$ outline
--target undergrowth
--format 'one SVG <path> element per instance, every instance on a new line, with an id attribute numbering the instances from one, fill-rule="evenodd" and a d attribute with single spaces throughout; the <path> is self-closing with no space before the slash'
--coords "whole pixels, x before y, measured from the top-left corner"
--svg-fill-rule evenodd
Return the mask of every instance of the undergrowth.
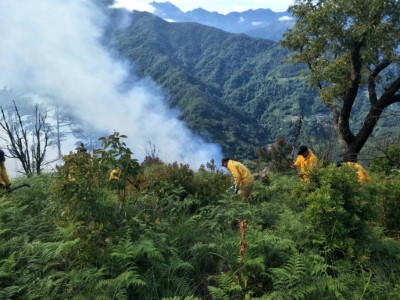
<path id="1" fill-rule="evenodd" d="M 372 182 L 360 187 L 354 174 L 347 169 L 330 166 L 319 169 L 308 183 L 301 182 L 296 176 L 270 174 L 268 185 L 257 180 L 249 204 L 229 192 L 230 177 L 214 168 L 203 167 L 199 170 L 193 171 L 186 165 L 157 163 L 140 166 L 122 141 L 123 136 L 115 135 L 104 139 L 103 149 L 91 157 L 70 156 L 56 172 L 28 179 L 31 187 L 2 195 L 0 202 L 0 299 L 216 299 L 399 299 L 400 273 L 400 253 L 398 211 L 400 176 L 372 176 Z M 108 174 L 118 166 L 124 174 L 121 182 L 110 182 Z M 128 187 L 129 182 L 145 181 L 146 189 Z M 238 226 L 241 221 L 246 223 L 245 231 Z M 13 184 L 26 182 L 25 178 L 19 178 Z M 74 170 L 72 179 L 68 171 Z"/>

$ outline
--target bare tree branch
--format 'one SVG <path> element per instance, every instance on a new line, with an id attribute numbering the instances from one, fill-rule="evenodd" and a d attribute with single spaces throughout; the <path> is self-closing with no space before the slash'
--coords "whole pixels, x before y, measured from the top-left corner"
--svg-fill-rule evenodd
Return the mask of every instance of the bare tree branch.
<path id="1" fill-rule="evenodd" d="M 42 167 L 44 163 L 47 148 L 49 145 L 50 126 L 46 122 L 47 114 L 42 115 L 37 104 L 35 106 L 34 111 L 34 115 L 32 119 L 33 126 L 32 133 L 33 138 L 31 143 L 29 143 L 28 135 L 25 123 L 14 101 L 14 117 L 7 118 L 3 109 L 3 107 L 0 107 L 2 118 L 0 121 L 0 127 L 6 134 L 9 140 L 6 140 L 7 144 L 7 148 L 10 153 L 11 157 L 18 159 L 21 164 L 25 174 L 29 177 L 35 174 L 40 174 L 42 171 Z"/>

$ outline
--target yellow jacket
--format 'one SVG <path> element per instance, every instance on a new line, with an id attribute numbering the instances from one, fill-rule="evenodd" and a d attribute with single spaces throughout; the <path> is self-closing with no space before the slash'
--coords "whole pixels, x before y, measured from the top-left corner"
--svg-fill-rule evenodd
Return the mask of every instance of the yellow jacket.
<path id="1" fill-rule="evenodd" d="M 11 184 L 4 162 L 3 162 L 1 163 L 0 164 L 0 184 L 4 186 L 7 186 Z"/>
<path id="2" fill-rule="evenodd" d="M 109 180 L 118 180 L 121 173 L 121 170 L 118 168 L 116 168 L 112 170 L 109 176 Z"/>
<path id="3" fill-rule="evenodd" d="M 358 180 L 359 184 L 363 184 L 366 182 L 370 181 L 370 177 L 368 173 L 360 164 L 353 162 L 346 162 L 345 165 L 347 166 L 354 167 L 356 170 L 358 176 Z"/>
<path id="4" fill-rule="evenodd" d="M 148 191 L 149 182 L 146 176 L 142 173 L 138 175 L 137 174 L 136 178 L 130 179 L 126 178 L 126 189 L 127 191 L 131 191 L 135 189 L 140 192 L 144 193 Z M 121 175 L 121 169 L 117 167 L 111 171 L 109 176 L 109 180 L 119 180 Z"/>
<path id="5" fill-rule="evenodd" d="M 242 185 L 252 184 L 254 181 L 253 177 L 251 173 L 246 166 L 245 166 L 241 163 L 233 160 L 229 160 L 228 163 L 227 168 L 231 173 L 235 180 L 235 186 L 238 190 Z"/>
<path id="6" fill-rule="evenodd" d="M 307 156 L 305 157 L 301 155 L 298 155 L 296 160 L 293 165 L 296 167 L 300 167 L 300 170 L 303 175 L 303 180 L 308 180 L 311 172 L 313 168 L 317 166 L 318 162 L 318 159 L 313 152 L 309 149 L 308 152 L 309 152 Z"/>

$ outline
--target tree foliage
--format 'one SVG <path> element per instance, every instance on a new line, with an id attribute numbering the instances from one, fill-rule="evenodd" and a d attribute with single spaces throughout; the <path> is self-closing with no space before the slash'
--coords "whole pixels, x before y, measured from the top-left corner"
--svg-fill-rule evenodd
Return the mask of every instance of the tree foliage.
<path id="1" fill-rule="evenodd" d="M 294 27 L 285 33 L 282 45 L 295 52 L 292 56 L 293 61 L 306 64 L 310 71 L 307 75 L 310 85 L 317 88 L 322 101 L 331 111 L 338 138 L 344 149 L 344 159 L 356 161 L 359 153 L 374 129 L 384 110 L 389 106 L 400 101 L 400 86 L 399 67 L 400 5 L 398 0 L 370 0 L 362 2 L 355 0 L 339 0 L 321 1 L 299 0 L 289 9 L 297 20 Z M 352 128 L 351 119 L 358 113 L 355 108 L 357 101 L 368 101 L 368 112 L 362 117 L 363 122 L 359 129 Z"/>
<path id="2" fill-rule="evenodd" d="M 372 161 L 370 165 L 370 170 L 377 172 L 382 172 L 388 175 L 394 172 L 400 172 L 400 135 L 395 141 L 391 140 L 387 140 L 382 143 L 374 146 L 377 148 L 378 152 L 376 156 Z"/>

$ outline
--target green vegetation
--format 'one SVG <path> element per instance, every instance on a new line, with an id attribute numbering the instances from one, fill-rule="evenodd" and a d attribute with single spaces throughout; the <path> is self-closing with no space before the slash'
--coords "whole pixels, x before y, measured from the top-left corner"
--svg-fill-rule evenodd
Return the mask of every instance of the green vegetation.
<path id="1" fill-rule="evenodd" d="M 232 34 L 214 28 L 192 23 L 169 23 L 151 14 L 138 12 L 129 13 L 121 10 L 113 10 L 110 25 L 106 33 L 104 43 L 114 50 L 115 55 L 130 64 L 136 73 L 141 77 L 150 76 L 157 84 L 161 86 L 170 106 L 179 109 L 182 118 L 190 129 L 207 140 L 221 145 L 225 154 L 240 160 L 255 158 L 255 148 L 274 143 L 278 136 L 283 136 L 291 142 L 296 134 L 296 117 L 305 116 L 297 146 L 301 143 L 310 145 L 317 149 L 329 143 L 335 146 L 335 155 L 340 151 L 329 110 L 320 100 L 316 90 L 310 89 L 305 78 L 300 74 L 306 69 L 304 65 L 289 63 L 288 58 L 291 53 L 276 43 L 267 40 L 252 38 L 242 34 Z M 398 106 L 393 106 L 383 114 L 370 140 L 374 144 L 375 132 L 377 137 L 390 132 L 398 132 Z M 362 125 L 368 112 L 368 102 L 362 101 L 364 93 L 357 98 L 350 124 L 358 128 Z"/>
<path id="2" fill-rule="evenodd" d="M 310 177 L 308 182 L 301 181 L 286 165 L 293 155 L 291 139 L 319 146 L 319 153 L 332 150 L 331 127 L 327 119 L 327 111 L 299 75 L 303 67 L 286 64 L 287 52 L 272 42 L 229 33 L 196 24 L 172 24 L 145 13 L 126 14 L 130 21 L 127 27 L 116 26 L 123 11 L 112 10 L 113 18 L 104 41 L 130 62 L 139 62 L 135 67 L 141 76 L 149 75 L 168 91 L 170 105 L 181 109 L 183 118 L 191 129 L 215 142 L 221 143 L 226 154 L 241 158 L 253 158 L 256 146 L 259 159 L 245 162 L 256 173 L 266 164 L 268 168 L 262 181 L 256 180 L 249 203 L 245 203 L 230 191 L 231 177 L 218 170 L 213 160 L 195 171 L 185 164 L 165 164 L 152 154 L 140 165 L 123 140 L 127 137 L 118 133 L 100 139 L 102 146 L 91 154 L 80 152 L 63 157 L 64 164 L 51 173 L 16 179 L 13 186 L 28 182 L 31 187 L 2 194 L 0 198 L 0 299 L 167 299 L 180 300 L 210 299 L 214 300 L 271 299 L 400 299 L 400 204 L 399 143 L 391 143 L 379 149 L 382 155 L 374 157 L 369 170 L 372 180 L 360 186 L 355 171 L 347 167 L 338 168 L 329 161 L 330 155 L 323 155 L 323 162 Z M 352 125 L 361 125 L 365 107 L 357 101 Z M 305 114 L 300 134 L 296 118 Z M 376 132 L 385 132 L 386 123 Z M 264 146 L 275 141 L 270 149 Z M 117 171 L 114 177 L 110 178 L 111 171 Z"/>
<path id="3" fill-rule="evenodd" d="M 107 34 L 107 44 L 115 50 L 119 57 L 131 63 L 140 77 L 149 76 L 163 88 L 169 104 L 180 109 L 182 117 L 190 129 L 210 141 L 219 143 L 226 154 L 239 159 L 255 157 L 254 148 L 274 142 L 277 135 L 291 136 L 295 126 L 290 117 L 300 115 L 303 109 L 307 117 L 317 114 L 323 114 L 327 116 L 328 112 L 318 100 L 315 92 L 309 89 L 305 80 L 299 74 L 301 67 L 285 63 L 289 52 L 272 41 L 251 38 L 243 34 L 232 34 L 214 28 L 192 23 L 169 23 L 148 13 L 135 12 L 125 15 L 117 9 L 112 17 L 111 28 Z M 310 123 L 322 128 L 323 124 L 310 119 Z M 124 28 L 119 25 L 123 18 L 129 25 Z M 305 133 L 308 126 L 304 125 Z"/>
<path id="4" fill-rule="evenodd" d="M 288 10 L 297 18 L 294 27 L 286 32 L 282 44 L 293 52 L 292 61 L 305 64 L 310 68 L 307 76 L 311 87 L 318 89 L 322 102 L 331 110 L 333 122 L 339 141 L 343 146 L 344 160 L 356 161 L 361 150 L 371 135 L 382 114 L 388 107 L 400 102 L 399 49 L 400 23 L 400 1 L 386 0 L 369 0 L 362 3 L 355 0 L 344 1 L 340 0 L 316 1 L 300 0 Z M 365 114 L 360 113 L 355 102 L 363 102 L 366 108 Z M 356 126 L 351 122 L 352 118 L 360 118 L 364 120 Z"/>
<path id="5" fill-rule="evenodd" d="M 58 167 L 56 172 L 16 180 L 13 185 L 29 180 L 32 189 L 22 189 L 0 197 L 0 299 L 7 299 L 279 299 L 398 299 L 400 295 L 400 250 L 398 217 L 400 193 L 400 176 L 396 171 L 386 175 L 372 173 L 372 181 L 360 187 L 355 173 L 348 168 L 337 168 L 333 165 L 319 168 L 307 184 L 295 176 L 269 173 L 270 182 L 267 186 L 256 180 L 250 203 L 243 203 L 239 197 L 225 190 L 230 186 L 231 177 L 217 170 L 213 161 L 195 171 L 182 164 L 164 164 L 156 157 L 148 157 L 140 166 L 122 140 L 125 136 L 115 133 L 101 140 L 103 147 L 90 156 L 80 153 L 64 156 L 65 165 Z M 115 180 L 109 180 L 109 173 L 119 167 L 121 176 Z"/>

